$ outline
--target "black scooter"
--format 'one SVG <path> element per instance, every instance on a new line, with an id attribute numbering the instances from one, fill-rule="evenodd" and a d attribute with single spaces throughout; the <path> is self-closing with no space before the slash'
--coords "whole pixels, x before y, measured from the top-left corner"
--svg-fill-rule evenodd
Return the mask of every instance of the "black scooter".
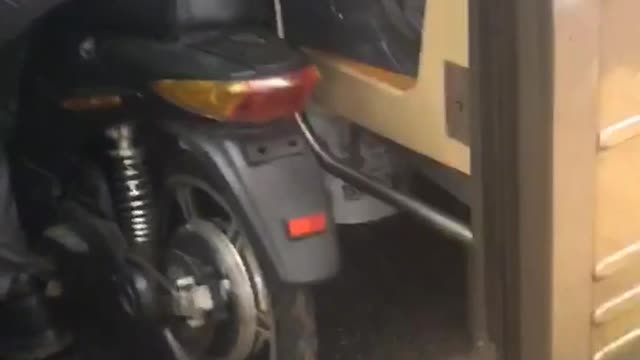
<path id="1" fill-rule="evenodd" d="M 320 76 L 306 58 L 272 33 L 269 27 L 269 4 L 248 0 L 114 0 L 71 3 L 48 16 L 34 32 L 24 71 L 18 111 L 20 117 L 17 139 L 12 148 L 16 195 L 21 217 L 37 252 L 54 259 L 62 290 L 49 295 L 60 313 L 66 313 L 77 342 L 107 341 L 106 348 L 121 348 L 125 358 L 234 359 L 316 359 L 316 339 L 313 303 L 306 286 L 330 278 L 338 271 L 339 255 L 322 174 L 293 118 L 303 108 Z"/>

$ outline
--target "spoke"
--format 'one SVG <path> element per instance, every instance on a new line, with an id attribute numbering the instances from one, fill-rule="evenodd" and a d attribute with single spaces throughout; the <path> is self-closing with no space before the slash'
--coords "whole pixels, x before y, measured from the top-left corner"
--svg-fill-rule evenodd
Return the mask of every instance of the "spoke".
<path id="1" fill-rule="evenodd" d="M 266 313 L 258 312 L 257 317 L 257 328 L 261 331 L 262 331 L 266 333 L 270 333 L 272 330 L 272 321 L 271 317 L 267 314 Z"/>
<path id="2" fill-rule="evenodd" d="M 261 329 L 257 328 L 259 329 L 256 329 L 254 350 L 255 348 L 257 352 L 258 351 L 261 350 L 265 344 L 270 343 L 271 340 L 270 337 L 271 336 L 269 332 L 266 332 Z"/>
<path id="3" fill-rule="evenodd" d="M 235 236 L 233 237 L 229 236 L 229 240 L 239 253 L 242 253 L 245 248 L 246 244 L 246 241 L 244 237 L 240 236 Z"/>
<path id="4" fill-rule="evenodd" d="M 186 351 L 174 336 L 171 330 L 166 328 L 162 331 L 168 346 L 172 353 L 174 360 L 191 360 L 191 358 Z"/>
<path id="5" fill-rule="evenodd" d="M 228 226 L 227 231 L 227 236 L 234 245 L 234 246 L 238 245 L 242 237 L 238 236 L 239 230 L 237 223 L 235 221 L 231 221 Z"/>
<path id="6" fill-rule="evenodd" d="M 179 187 L 176 191 L 176 199 L 181 210 L 183 217 L 187 220 L 191 220 L 198 217 L 198 213 L 197 208 L 195 203 L 192 189 L 188 187 Z"/>
<path id="7" fill-rule="evenodd" d="M 258 313 L 256 332 L 255 336 L 256 338 L 255 343 L 256 349 L 260 349 L 267 343 L 271 343 L 273 334 L 272 323 L 271 318 L 267 314 L 263 313 Z"/>

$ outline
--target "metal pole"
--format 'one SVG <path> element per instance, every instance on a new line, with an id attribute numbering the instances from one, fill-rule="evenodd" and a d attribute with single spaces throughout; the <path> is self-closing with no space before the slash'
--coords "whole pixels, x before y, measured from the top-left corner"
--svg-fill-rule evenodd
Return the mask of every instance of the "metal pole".
<path id="1" fill-rule="evenodd" d="M 296 113 L 296 120 L 317 159 L 327 172 L 352 184 L 366 192 L 413 215 L 424 223 L 439 230 L 451 238 L 469 246 L 473 244 L 473 235 L 469 225 L 453 217 L 430 205 L 420 201 L 410 195 L 401 192 L 370 178 L 363 174 L 343 164 L 326 151 L 320 144 L 305 114 Z"/>

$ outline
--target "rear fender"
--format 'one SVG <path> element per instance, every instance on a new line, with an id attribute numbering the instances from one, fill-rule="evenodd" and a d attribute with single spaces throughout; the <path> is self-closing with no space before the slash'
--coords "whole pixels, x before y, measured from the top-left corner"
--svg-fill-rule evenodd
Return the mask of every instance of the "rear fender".
<path id="1" fill-rule="evenodd" d="M 220 126 L 188 122 L 168 121 L 164 127 L 171 135 L 177 137 L 180 146 L 193 153 L 212 176 L 223 192 L 230 195 L 237 216 L 244 226 L 250 241 L 260 249 L 265 251 L 277 273 L 284 282 L 297 284 L 318 282 L 330 278 L 336 274 L 339 268 L 339 252 L 329 198 L 324 181 L 324 175 L 294 123 L 273 125 L 252 130 L 221 130 Z M 319 213 L 325 213 L 328 219 L 326 232 L 295 240 L 290 239 L 287 227 L 288 220 Z"/>

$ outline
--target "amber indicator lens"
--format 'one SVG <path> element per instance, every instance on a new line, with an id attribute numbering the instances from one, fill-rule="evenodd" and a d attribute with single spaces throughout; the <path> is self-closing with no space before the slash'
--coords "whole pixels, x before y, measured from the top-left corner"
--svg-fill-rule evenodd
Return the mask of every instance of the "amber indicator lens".
<path id="1" fill-rule="evenodd" d="M 62 101 L 62 107 L 67 110 L 74 111 L 106 110 L 120 107 L 123 103 L 122 98 L 118 95 L 107 95 L 103 96 L 75 97 L 68 98 Z"/>
<path id="2" fill-rule="evenodd" d="M 181 108 L 205 117 L 221 121 L 267 122 L 291 115 L 296 112 L 303 110 L 320 78 L 319 72 L 315 66 L 310 66 L 299 70 L 277 76 L 245 81 L 232 81 L 226 82 L 195 80 L 163 80 L 155 82 L 152 86 L 155 92 L 163 98 Z"/>

